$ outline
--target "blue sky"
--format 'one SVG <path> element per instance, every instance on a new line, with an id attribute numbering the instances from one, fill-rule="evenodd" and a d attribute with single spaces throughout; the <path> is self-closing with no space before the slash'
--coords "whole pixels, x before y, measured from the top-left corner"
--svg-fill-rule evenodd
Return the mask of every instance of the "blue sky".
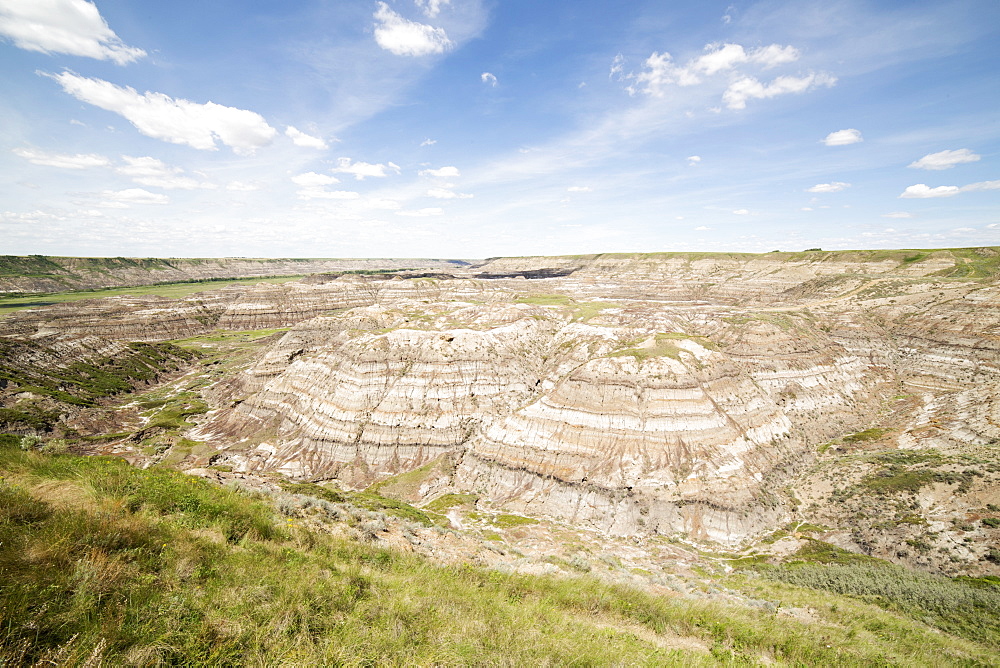
<path id="1" fill-rule="evenodd" d="M 1000 244 L 1000 4 L 993 0 L 949 2 L 700 2 L 561 0 L 330 0 L 264 1 L 0 0 L 0 253 L 110 256 L 451 257 L 612 252 L 945 247 Z"/>

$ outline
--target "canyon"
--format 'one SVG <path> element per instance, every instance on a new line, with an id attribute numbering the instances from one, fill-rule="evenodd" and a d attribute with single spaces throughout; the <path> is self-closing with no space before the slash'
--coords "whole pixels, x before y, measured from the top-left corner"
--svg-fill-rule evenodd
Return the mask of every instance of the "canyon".
<path id="1" fill-rule="evenodd" d="M 459 528 L 498 512 L 579 529 L 610 543 L 673 540 L 702 549 L 772 558 L 819 539 L 842 549 L 933 572 L 982 576 L 1000 572 L 1000 248 L 736 254 L 671 253 L 417 261 L 168 261 L 173 270 L 134 260 L 120 271 L 74 279 L 74 288 L 173 281 L 182 266 L 187 280 L 273 274 L 310 274 L 282 284 L 233 284 L 179 298 L 123 295 L 18 310 L 0 319 L 0 342 L 4 352 L 0 394 L 5 432 L 63 443 L 73 451 L 121 456 L 139 466 L 165 465 L 220 479 L 282 479 L 334 485 L 345 490 L 373 489 L 419 507 L 440 506 Z M 52 289 L 56 279 L 8 277 L 2 288 L 10 293 Z M 58 265 L 81 276 L 84 261 L 59 259 Z"/>

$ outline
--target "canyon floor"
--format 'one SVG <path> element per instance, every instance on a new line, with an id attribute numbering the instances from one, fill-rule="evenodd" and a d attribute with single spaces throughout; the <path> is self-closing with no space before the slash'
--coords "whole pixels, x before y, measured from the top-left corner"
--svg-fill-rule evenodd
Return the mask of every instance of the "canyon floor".
<path id="1" fill-rule="evenodd" d="M 8 261 L 11 310 L 0 321 L 0 433 L 35 456 L 110 455 L 151 471 L 170 469 L 265 498 L 290 522 L 316 534 L 377 545 L 452 568 L 468 565 L 510 575 L 591 577 L 661 595 L 744 606 L 807 625 L 828 623 L 830 612 L 815 604 L 784 605 L 753 590 L 778 580 L 882 603 L 904 615 L 911 613 L 891 594 L 836 580 L 837 571 L 890 573 L 987 592 L 972 617 L 999 605 L 1000 555 L 1000 248 L 739 254 L 666 254 L 501 258 L 478 262 L 395 260 L 308 266 L 325 272 L 277 281 L 192 284 L 167 296 L 120 291 L 83 300 L 33 294 L 20 264 Z M 694 633 L 667 639 L 632 629 L 679 652 L 716 658 L 717 642 Z M 90 289 L 139 284 L 140 261 L 104 267 L 108 281 L 72 279 Z M 955 630 L 920 606 L 918 619 L 945 633 Z M 219 261 L 206 278 L 225 279 L 226 263 Z M 61 260 L 54 274 L 91 264 Z M 803 577 L 819 564 L 830 570 L 808 582 Z M 992 647 L 996 636 L 976 630 L 976 640 Z M 754 661 L 781 659 L 755 650 Z M 291 273 L 289 260 L 273 273 Z M 230 278 L 246 278 L 241 264 Z"/>

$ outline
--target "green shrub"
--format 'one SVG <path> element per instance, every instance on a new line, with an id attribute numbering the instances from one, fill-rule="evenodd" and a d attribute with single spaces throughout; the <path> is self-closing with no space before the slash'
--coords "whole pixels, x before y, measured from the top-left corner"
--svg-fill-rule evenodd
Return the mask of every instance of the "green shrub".
<path id="1" fill-rule="evenodd" d="M 913 571 L 884 562 L 876 564 L 860 562 L 853 563 L 799 564 L 760 567 L 758 571 L 763 577 L 800 586 L 826 590 L 862 599 L 887 609 L 905 613 L 916 619 L 925 621 L 947 632 L 979 641 L 1000 648 L 1000 627 L 995 623 L 1000 613 L 1000 588 L 984 588 L 970 585 L 960 580 Z"/>

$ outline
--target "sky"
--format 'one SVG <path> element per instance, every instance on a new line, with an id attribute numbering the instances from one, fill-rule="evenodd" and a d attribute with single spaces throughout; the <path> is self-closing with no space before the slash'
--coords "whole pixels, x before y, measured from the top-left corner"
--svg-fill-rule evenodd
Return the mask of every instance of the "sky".
<path id="1" fill-rule="evenodd" d="M 201 0 L 0 0 L 0 254 L 190 257 L 422 257 L 449 258 L 625 252 L 967 247 L 1000 244 L 1000 4 L 996 0 L 862 1 L 560 0 Z"/>

